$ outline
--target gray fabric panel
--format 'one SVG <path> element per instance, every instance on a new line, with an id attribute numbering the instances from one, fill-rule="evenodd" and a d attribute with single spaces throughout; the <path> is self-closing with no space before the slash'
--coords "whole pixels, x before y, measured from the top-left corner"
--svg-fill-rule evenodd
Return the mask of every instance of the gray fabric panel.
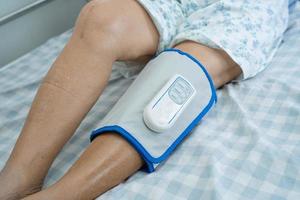
<path id="1" fill-rule="evenodd" d="M 144 147 L 152 157 L 156 158 L 161 156 L 181 134 L 186 128 L 199 114 L 207 105 L 211 99 L 212 93 L 209 82 L 205 74 L 197 64 L 189 58 L 174 51 L 162 53 L 157 57 L 148 63 L 136 79 L 100 124 L 103 126 L 119 125 L 133 135 Z M 143 117 L 143 111 L 145 107 L 173 75 L 180 74 L 191 83 L 196 88 L 196 94 L 192 100 L 179 117 L 177 121 L 172 128 L 162 133 L 156 133 L 152 131 L 144 124 Z"/>

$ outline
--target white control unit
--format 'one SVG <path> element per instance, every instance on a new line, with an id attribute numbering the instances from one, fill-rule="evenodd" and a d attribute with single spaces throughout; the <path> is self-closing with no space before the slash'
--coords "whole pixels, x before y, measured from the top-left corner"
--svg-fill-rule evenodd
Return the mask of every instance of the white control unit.
<path id="1" fill-rule="evenodd" d="M 190 82 L 180 75 L 176 74 L 169 80 L 155 96 L 145 108 L 143 114 L 143 119 L 147 127 L 152 130 L 159 133 L 171 128 L 181 114 L 197 92 Z"/>

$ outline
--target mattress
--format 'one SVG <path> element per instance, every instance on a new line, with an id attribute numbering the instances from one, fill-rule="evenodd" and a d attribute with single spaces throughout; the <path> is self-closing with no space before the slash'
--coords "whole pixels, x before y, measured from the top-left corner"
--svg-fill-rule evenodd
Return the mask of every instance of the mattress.
<path id="1" fill-rule="evenodd" d="M 156 172 L 148 174 L 141 170 L 97 199 L 121 199 L 140 200 L 167 199 L 226 199 L 230 200 L 239 199 L 300 199 L 300 31 L 300 2 L 298 1 L 291 9 L 290 21 L 281 46 L 266 70 L 255 77 L 246 81 L 231 83 L 218 90 L 218 104 L 193 131 L 187 139 L 179 146 L 171 157 L 158 168 Z M 0 169 L 3 167 L 19 134 L 39 84 L 56 57 L 61 50 L 71 34 L 71 30 L 51 39 L 38 48 L 0 69 Z M 137 72 L 142 67 L 127 63 L 115 63 L 113 69 L 108 86 L 95 105 L 84 120 L 74 135 L 65 146 L 54 162 L 45 181 L 45 186 L 52 184 L 61 177 L 80 155 L 89 143 L 89 136 L 92 130 L 97 128 L 101 120 L 126 90 L 135 77 Z"/>

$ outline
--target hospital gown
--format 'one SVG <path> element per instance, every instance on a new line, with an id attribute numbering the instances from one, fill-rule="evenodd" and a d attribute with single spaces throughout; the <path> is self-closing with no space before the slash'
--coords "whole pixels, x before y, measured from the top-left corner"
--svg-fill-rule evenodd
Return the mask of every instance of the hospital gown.
<path id="1" fill-rule="evenodd" d="M 246 79 L 254 76 L 265 68 L 275 53 L 280 43 L 288 22 L 288 0 L 191 0 L 138 0 L 151 17 L 160 35 L 159 47 L 157 51 L 158 53 L 179 43 L 186 40 L 194 41 L 210 47 L 223 49 L 241 68 L 243 73 L 238 79 Z"/>

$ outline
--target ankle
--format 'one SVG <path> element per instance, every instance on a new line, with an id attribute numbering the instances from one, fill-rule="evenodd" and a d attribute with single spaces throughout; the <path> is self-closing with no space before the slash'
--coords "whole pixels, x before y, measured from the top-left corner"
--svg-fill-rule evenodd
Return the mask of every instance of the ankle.
<path id="1" fill-rule="evenodd" d="M 71 188 L 67 186 L 66 187 L 62 185 L 56 183 L 48 188 L 44 189 L 43 190 L 38 192 L 31 195 L 26 196 L 23 200 L 41 200 L 39 199 L 48 200 L 57 199 L 72 200 L 83 199 L 79 197 L 81 195 L 78 195 L 78 191 L 74 190 Z M 87 198 L 82 198 L 85 199 Z"/>
<path id="2" fill-rule="evenodd" d="M 0 199 L 19 199 L 25 196 L 32 194 L 41 190 L 42 186 L 42 181 L 32 181 L 27 175 L 27 174 L 19 170 L 13 170 L 6 167 L 0 173 L 0 186 L 1 184 L 0 191 Z"/>
<path id="3" fill-rule="evenodd" d="M 36 172 L 33 173 L 32 169 L 28 169 L 24 167 L 12 167 L 8 165 L 6 165 L 0 173 L 1 177 L 5 178 L 3 179 L 8 179 L 11 181 L 15 181 L 18 183 L 16 184 L 25 185 L 41 185 L 43 182 L 43 178 L 37 178 L 40 176 L 37 176 Z"/>

